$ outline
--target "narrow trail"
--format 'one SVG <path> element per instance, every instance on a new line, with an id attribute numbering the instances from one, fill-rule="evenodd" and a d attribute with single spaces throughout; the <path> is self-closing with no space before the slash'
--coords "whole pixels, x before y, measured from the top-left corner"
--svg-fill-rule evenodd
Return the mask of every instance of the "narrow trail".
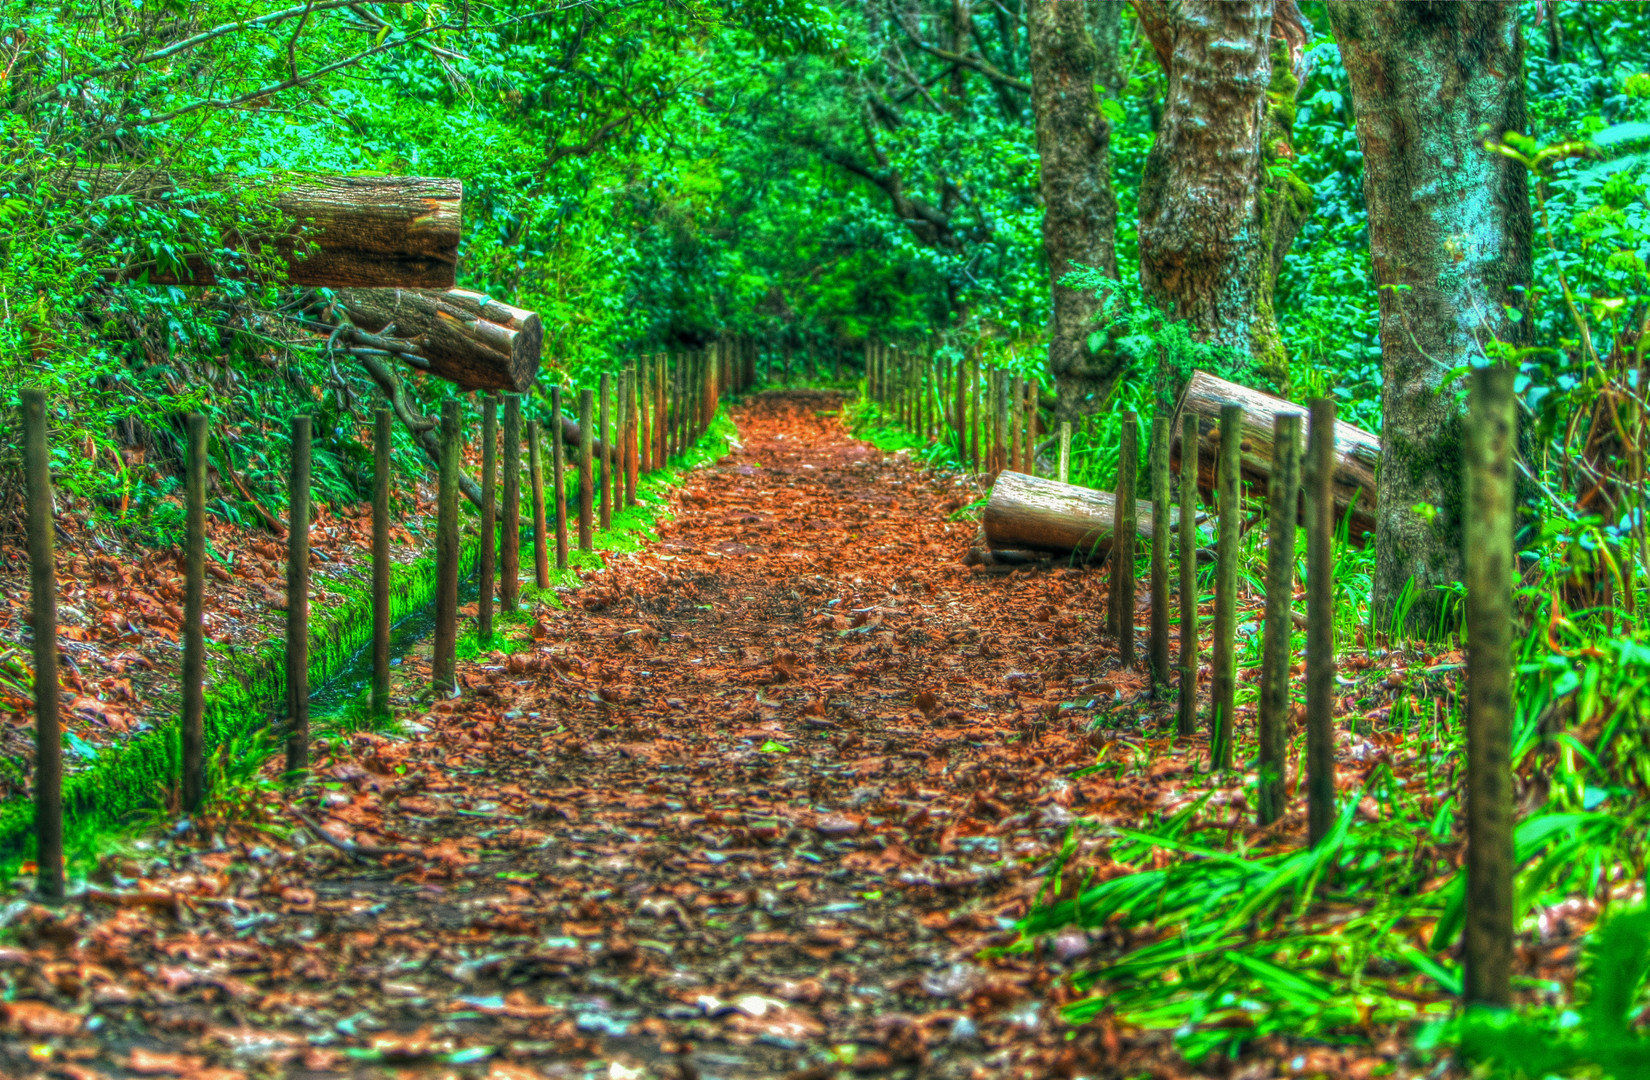
<path id="1" fill-rule="evenodd" d="M 40 1003 L 39 1026 L 63 1025 L 53 1066 L 10 1037 L 0 1047 L 0 1075 L 357 1076 L 409 1075 L 667 1077 L 992 1076 L 1109 1075 L 1132 1057 L 1101 1022 L 1070 1038 L 1057 1020 L 1056 974 L 1091 946 L 1074 931 L 1041 953 L 981 958 L 981 948 L 1009 944 L 1075 814 L 1133 823 L 1156 797 L 1139 782 L 1069 774 L 1096 759 L 1084 705 L 1134 691 L 1099 644 L 1099 575 L 1072 569 L 998 576 L 959 565 L 974 526 L 946 522 L 970 490 L 849 438 L 838 419 L 839 396 L 800 391 L 760 395 L 734 411 L 744 445 L 691 477 L 659 541 L 589 576 L 566 610 L 538 609 L 529 650 L 461 665 L 466 693 L 409 723 L 410 738 L 361 733 L 322 762 L 299 810 L 273 785 L 253 802 L 331 835 L 296 847 L 237 834 L 213 847 L 164 845 L 115 864 L 82 909 L 17 916 L 29 955 L 0 958 L 0 975 Z M 1087 839 L 1064 876 L 1106 872 L 1104 848 Z M 1161 753 L 1159 777 L 1190 765 L 1185 754 Z"/>

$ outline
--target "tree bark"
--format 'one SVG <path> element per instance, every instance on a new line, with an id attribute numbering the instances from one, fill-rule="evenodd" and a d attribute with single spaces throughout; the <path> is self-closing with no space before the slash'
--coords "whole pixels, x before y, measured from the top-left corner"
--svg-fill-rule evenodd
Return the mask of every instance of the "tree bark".
<path id="1" fill-rule="evenodd" d="M 1056 419 L 1069 419 L 1091 412 L 1106 395 L 1118 372 L 1114 359 L 1090 351 L 1087 342 L 1100 301 L 1093 291 L 1064 286 L 1059 281 L 1078 263 L 1116 277 L 1115 232 L 1117 204 L 1110 177 L 1110 122 L 1102 111 L 1096 84 L 1108 79 L 1115 62 L 1121 7 L 1117 0 L 1103 0 L 1094 11 L 1102 33 L 1090 34 L 1085 5 L 1064 0 L 1033 0 L 1027 7 L 1033 102 L 1040 169 L 1040 192 L 1044 207 L 1043 242 L 1049 268 L 1052 306 L 1048 361 L 1057 391 Z M 1103 53 L 1107 42 L 1113 55 Z"/>
<path id="2" fill-rule="evenodd" d="M 543 327 L 538 315 L 469 290 L 343 289 L 336 295 L 356 326 L 373 334 L 384 334 L 409 344 L 414 366 L 467 390 L 498 390 L 521 393 L 530 390 L 539 368 L 543 342 Z"/>
<path id="3" fill-rule="evenodd" d="M 287 284 L 330 287 L 388 287 L 446 289 L 454 287 L 462 214 L 462 184 L 458 179 L 396 176 L 385 177 L 299 176 L 268 178 L 178 176 L 162 171 L 101 167 L 72 170 L 68 181 L 94 199 L 123 194 L 144 202 L 170 200 L 181 190 L 226 189 L 248 194 L 248 218 L 268 214 L 266 197 L 271 197 L 280 221 L 263 230 L 252 224 L 224 239 L 244 257 L 261 260 L 273 255 L 284 263 Z M 185 256 L 181 266 L 135 264 L 118 270 L 125 278 L 147 273 L 147 282 L 157 285 L 206 285 L 217 281 L 227 266 L 203 256 Z"/>
<path id="4" fill-rule="evenodd" d="M 1143 171 L 1139 195 L 1141 279 L 1148 295 L 1174 318 L 1189 322 L 1199 338 L 1231 349 L 1241 363 L 1281 389 L 1286 383 L 1288 367 L 1272 306 L 1273 285 L 1283 255 L 1310 209 L 1312 192 L 1287 166 L 1292 156 L 1287 140 L 1298 84 L 1292 67 L 1305 36 L 1294 0 L 1135 0 L 1139 20 L 1167 76 L 1166 107 Z"/>
<path id="5" fill-rule="evenodd" d="M 1198 421 L 1198 484 L 1203 491 L 1213 493 L 1220 441 L 1218 425 L 1222 405 L 1235 404 L 1244 408 L 1241 446 L 1241 469 L 1244 480 L 1261 493 L 1267 492 L 1271 466 L 1274 423 L 1279 415 L 1308 416 L 1308 409 L 1264 392 L 1244 387 L 1196 370 L 1182 394 L 1175 410 L 1174 431 L 1181 431 L 1185 415 L 1195 416 Z M 1376 466 L 1380 459 L 1382 443 L 1376 436 L 1339 420 L 1335 424 L 1334 475 L 1335 514 L 1337 522 L 1352 510 L 1348 540 L 1361 546 L 1367 534 L 1376 532 Z M 1178 462 L 1184 449 L 1178 442 L 1174 448 L 1174 460 Z"/>
<path id="6" fill-rule="evenodd" d="M 1443 3 L 1358 1 L 1328 5 L 1352 89 L 1381 319 L 1383 438 L 1377 515 L 1373 625 L 1386 630 L 1412 578 L 1417 593 L 1405 631 L 1435 633 L 1445 598 L 1437 586 L 1462 580 L 1462 410 L 1449 372 L 1484 362 L 1486 341 L 1521 342 L 1528 322 L 1509 319 L 1508 309 L 1522 308 L 1531 278 L 1531 216 L 1524 167 L 1484 149 L 1484 136 L 1526 129 L 1523 53 L 1517 6 L 1483 0 Z"/>
<path id="7" fill-rule="evenodd" d="M 1075 553 L 1086 559 L 1100 558 L 1110 551 L 1117 502 L 1111 493 L 1066 484 L 1024 473 L 1005 471 L 998 475 L 981 519 L 987 543 L 994 550 L 1040 551 L 1064 555 Z M 1150 509 L 1140 508 L 1136 514 L 1136 535 L 1150 539 L 1153 534 L 1153 518 Z M 1176 512 L 1171 519 L 1171 527 L 1179 520 Z"/>

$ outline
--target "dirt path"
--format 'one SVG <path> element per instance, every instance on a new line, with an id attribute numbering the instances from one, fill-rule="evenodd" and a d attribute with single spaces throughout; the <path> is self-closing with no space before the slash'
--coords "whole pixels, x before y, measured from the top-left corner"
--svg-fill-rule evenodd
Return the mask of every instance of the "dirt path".
<path id="1" fill-rule="evenodd" d="M 306 814 L 337 841 L 281 844 L 241 826 L 208 847 L 186 841 L 112 860 L 90 902 L 61 916 L 13 910 L 24 950 L 0 951 L 0 975 L 8 984 L 0 1075 L 384 1075 L 744 1077 L 862 1075 L 984 1076 L 1097 1074 L 1117 1045 L 1092 1024 L 1072 1041 L 1053 1019 L 1050 979 L 1088 946 L 1081 934 L 1054 942 L 1052 954 L 981 958 L 981 947 L 1008 944 L 1074 814 L 1137 816 L 1147 793 L 1070 772 L 1094 760 L 1083 703 L 1129 693 L 1098 646 L 1099 576 L 1071 570 L 997 577 L 959 565 L 974 527 L 945 521 L 971 492 L 846 437 L 831 396 L 798 392 L 760 396 L 735 413 L 745 444 L 691 479 L 660 542 L 589 577 L 568 610 L 540 609 L 527 650 L 464 665 L 465 696 L 414 719 L 410 739 L 361 734 L 324 763 L 296 813 L 288 793 L 270 784 L 245 810 L 291 824 Z"/>

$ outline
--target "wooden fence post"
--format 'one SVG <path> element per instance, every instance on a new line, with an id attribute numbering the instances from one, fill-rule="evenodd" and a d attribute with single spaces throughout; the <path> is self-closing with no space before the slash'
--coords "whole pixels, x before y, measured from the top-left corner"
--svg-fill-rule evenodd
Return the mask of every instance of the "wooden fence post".
<path id="1" fill-rule="evenodd" d="M 57 906 L 65 900 L 62 794 L 62 737 L 59 710 L 58 654 L 53 511 L 45 393 L 37 388 L 22 391 L 25 473 L 28 504 L 27 536 L 30 563 L 31 611 L 35 680 L 36 746 L 35 789 L 36 893 L 43 902 Z"/>
<path id="2" fill-rule="evenodd" d="M 620 426 L 623 476 L 624 482 L 624 506 L 633 508 L 636 504 L 637 457 L 637 442 L 638 422 L 635 391 L 636 387 L 636 369 L 632 367 L 622 371 L 620 378 L 620 407 L 622 415 Z"/>
<path id="3" fill-rule="evenodd" d="M 1120 665 L 1127 670 L 1135 665 L 1134 628 L 1136 593 L 1135 562 L 1137 547 L 1137 524 L 1136 485 L 1138 462 L 1138 413 L 1125 411 L 1121 418 L 1115 516 L 1111 552 L 1114 631 L 1117 637 Z"/>
<path id="4" fill-rule="evenodd" d="M 541 424 L 536 418 L 528 422 L 529 474 L 534 524 L 534 540 L 533 547 L 535 583 L 540 590 L 549 588 L 547 518 L 545 488 L 541 441 Z M 559 416 L 556 427 L 559 432 Z"/>
<path id="5" fill-rule="evenodd" d="M 611 408 L 613 381 L 610 373 L 602 372 L 599 381 L 599 402 L 600 476 L 599 526 L 604 531 L 610 529 L 614 491 L 613 464 L 614 453 Z"/>
<path id="6" fill-rule="evenodd" d="M 309 582 L 309 546 L 308 542 L 311 460 L 311 417 L 304 415 L 292 419 L 287 576 L 288 598 L 286 636 L 286 700 L 288 723 L 286 766 L 289 773 L 307 769 L 309 761 L 308 669 L 309 665 L 308 614 Z"/>
<path id="7" fill-rule="evenodd" d="M 1263 637 L 1263 659 L 1257 711 L 1259 776 L 1257 786 L 1257 822 L 1264 826 L 1278 821 L 1286 811 L 1285 778 L 1289 728 L 1292 609 L 1299 489 L 1300 417 L 1294 413 L 1274 417 L 1272 470 L 1270 475 L 1266 589 Z"/>
<path id="8" fill-rule="evenodd" d="M 968 390 L 970 401 L 971 423 L 970 427 L 971 443 L 970 451 L 971 455 L 972 471 L 977 475 L 981 473 L 983 464 L 982 451 L 982 407 L 984 399 L 984 391 L 982 373 L 977 352 L 971 352 L 969 359 Z"/>
<path id="9" fill-rule="evenodd" d="M 578 473 L 579 496 L 578 509 L 579 550 L 587 552 L 593 550 L 592 540 L 593 528 L 593 450 L 594 442 L 592 425 L 593 417 L 593 394 L 589 388 L 580 389 L 579 406 L 579 427 L 580 431 Z"/>
<path id="10" fill-rule="evenodd" d="M 1190 738 L 1196 731 L 1199 646 L 1198 634 L 1197 553 L 1196 511 L 1198 491 L 1197 417 L 1188 413 L 1183 420 L 1179 493 L 1179 602 L 1180 680 L 1178 700 L 1177 735 Z"/>
<path id="11" fill-rule="evenodd" d="M 372 511 L 372 561 L 373 661 L 371 707 L 375 715 L 384 716 L 390 712 L 390 641 L 391 623 L 389 525 L 389 502 L 392 461 L 392 411 L 388 407 L 375 410 L 374 451 L 375 466 Z"/>
<path id="12" fill-rule="evenodd" d="M 655 467 L 653 457 L 654 452 L 650 411 L 653 398 L 653 365 L 655 357 L 649 354 L 641 357 L 637 371 L 638 427 L 637 435 L 638 455 L 638 469 L 642 472 L 651 472 Z"/>
<path id="13" fill-rule="evenodd" d="M 1032 475 L 1036 475 L 1036 451 L 1039 432 L 1039 383 L 1036 378 L 1027 379 L 1025 412 L 1026 420 L 1025 440 L 1026 450 L 1024 471 Z"/>
<path id="14" fill-rule="evenodd" d="M 1336 521 L 1333 490 L 1335 459 L 1335 404 L 1332 398 L 1315 398 L 1310 404 L 1310 425 L 1306 467 L 1307 581 L 1306 714 L 1310 844 L 1317 845 L 1333 828 L 1335 813 L 1335 772 L 1333 722 L 1334 649 L 1333 574 L 1333 539 Z"/>
<path id="15" fill-rule="evenodd" d="M 567 507 L 565 469 L 565 452 L 562 438 L 551 438 L 552 466 L 552 484 L 555 512 L 556 566 L 558 570 L 566 570 L 568 561 L 568 546 Z M 560 431 L 562 411 L 562 387 L 558 384 L 551 387 L 551 409 L 553 416 L 554 430 Z"/>
<path id="16" fill-rule="evenodd" d="M 437 697 L 452 695 L 456 690 L 456 650 L 459 568 L 458 479 L 461 449 L 458 400 L 450 398 L 443 403 L 440 424 L 436 547 L 437 579 L 431 672 L 433 688 Z"/>
<path id="17" fill-rule="evenodd" d="M 1153 517 L 1150 566 L 1150 587 L 1151 599 L 1148 659 L 1152 675 L 1154 696 L 1165 697 L 1171 676 L 1169 637 L 1169 554 L 1171 535 L 1169 524 L 1172 516 L 1170 486 L 1169 448 L 1171 424 L 1169 416 L 1154 414 L 1149 453 L 1150 482 Z"/>
<path id="18" fill-rule="evenodd" d="M 496 499 L 497 483 L 497 425 L 496 402 L 492 395 L 483 393 L 481 401 L 482 425 L 482 460 L 480 542 L 478 574 L 479 580 L 477 627 L 478 642 L 483 649 L 491 642 L 495 576 L 495 562 L 498 527 Z"/>
<path id="19" fill-rule="evenodd" d="M 1026 472 L 1025 464 L 1021 458 L 1026 449 L 1020 443 L 1020 436 L 1025 428 L 1026 381 L 1024 374 L 1015 373 L 1008 386 L 1008 398 L 1008 467 L 1018 473 Z"/>
<path id="20" fill-rule="evenodd" d="M 207 424 L 204 414 L 190 413 L 185 420 L 187 441 L 185 491 L 186 501 L 185 594 L 183 629 L 181 753 L 181 803 L 184 813 L 194 814 L 200 807 L 205 794 L 204 662 L 205 469 Z"/>
<path id="21" fill-rule="evenodd" d="M 1466 919 L 1464 941 L 1464 998 L 1469 1005 L 1509 1006 L 1514 930 L 1513 792 L 1510 759 L 1512 719 L 1513 589 L 1513 529 L 1514 371 L 1498 365 L 1472 371 L 1466 437 L 1466 513 L 1464 523 L 1467 625 L 1466 670 L 1467 787 L 1466 802 Z"/>
<path id="22" fill-rule="evenodd" d="M 501 468 L 502 506 L 499 512 L 502 528 L 502 539 L 499 563 L 499 605 L 501 612 L 512 614 L 518 610 L 520 587 L 520 542 L 522 417 L 520 395 L 506 394 L 504 403 L 502 464 Z"/>
<path id="23" fill-rule="evenodd" d="M 1220 446 L 1217 473 L 1218 515 L 1217 568 L 1214 618 L 1211 699 L 1211 771 L 1224 771 L 1232 768 L 1235 734 L 1236 657 L 1235 652 L 1239 536 L 1242 512 L 1240 465 L 1243 407 L 1230 404 L 1220 407 Z"/>

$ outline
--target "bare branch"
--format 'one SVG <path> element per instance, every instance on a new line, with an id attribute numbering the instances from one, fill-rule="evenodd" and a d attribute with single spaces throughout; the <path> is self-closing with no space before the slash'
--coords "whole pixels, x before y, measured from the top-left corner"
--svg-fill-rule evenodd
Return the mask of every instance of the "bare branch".
<path id="1" fill-rule="evenodd" d="M 919 49 L 947 62 L 970 69 L 997 84 L 1027 93 L 1031 91 L 1030 83 L 1006 74 L 982 58 L 943 49 L 923 41 L 919 33 L 906 23 L 901 13 L 893 9 L 893 19 L 906 35 Z"/>
<path id="2" fill-rule="evenodd" d="M 407 46 L 428 35 L 451 28 L 445 24 L 441 26 L 424 28 L 402 38 L 390 40 L 317 69 L 304 76 L 282 80 L 229 99 L 205 99 L 153 116 L 134 118 L 128 121 L 132 126 L 149 126 L 168 121 L 204 108 L 229 109 L 309 83 L 328 74 L 356 65 L 373 56 Z"/>

